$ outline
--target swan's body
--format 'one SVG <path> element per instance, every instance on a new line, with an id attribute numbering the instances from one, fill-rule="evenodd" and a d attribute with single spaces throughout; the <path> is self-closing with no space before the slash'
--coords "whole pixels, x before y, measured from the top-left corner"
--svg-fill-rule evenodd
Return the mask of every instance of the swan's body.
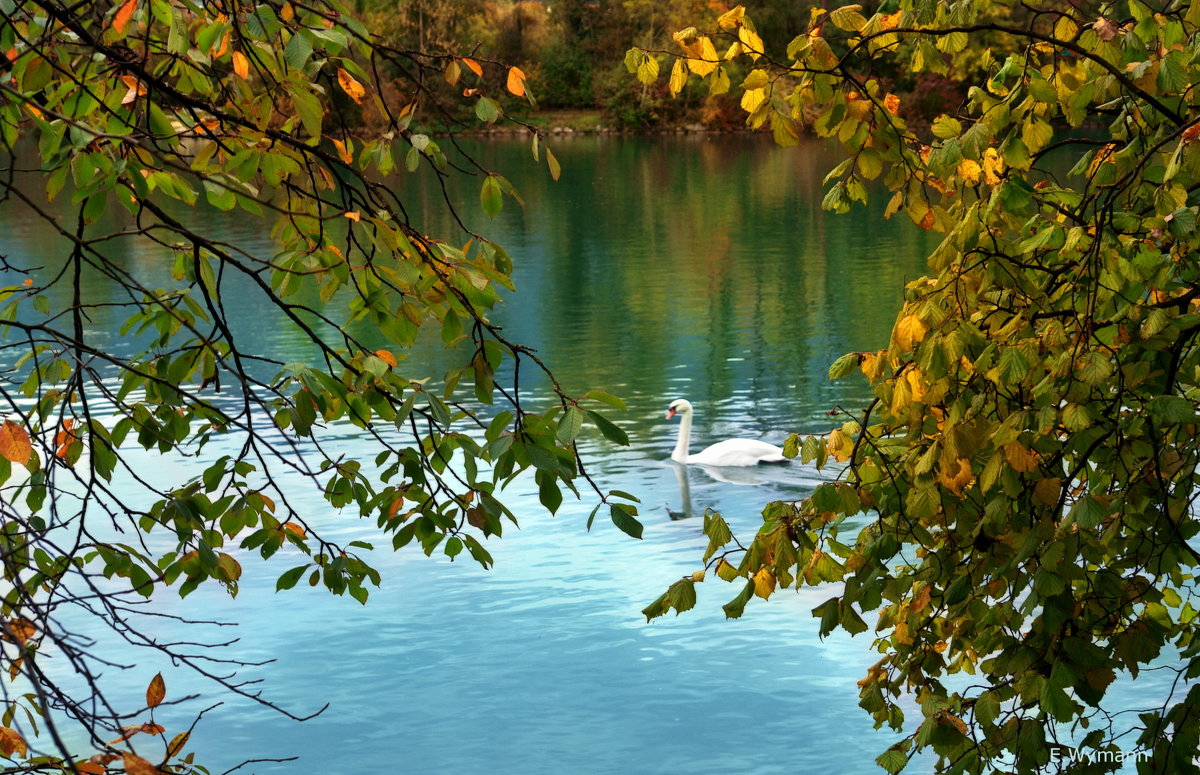
<path id="1" fill-rule="evenodd" d="M 693 455 L 688 453 L 693 415 L 693 407 L 687 400 L 679 399 L 670 403 L 666 416 L 668 420 L 678 414 L 680 418 L 679 436 L 671 458 L 678 463 L 714 466 L 743 467 L 752 466 L 762 463 L 784 463 L 788 461 L 779 447 L 765 442 L 749 439 L 729 439 L 716 443 Z"/>

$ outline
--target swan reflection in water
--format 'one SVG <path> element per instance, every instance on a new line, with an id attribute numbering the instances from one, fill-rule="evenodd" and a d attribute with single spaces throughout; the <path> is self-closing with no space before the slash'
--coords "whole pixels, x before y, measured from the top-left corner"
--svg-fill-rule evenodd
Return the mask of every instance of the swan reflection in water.
<path id="1" fill-rule="evenodd" d="M 696 469 L 702 471 L 714 480 L 719 482 L 742 486 L 757 486 L 778 480 L 763 476 L 761 472 L 751 468 L 743 468 L 730 467 L 722 468 L 700 465 Z M 668 463 L 674 470 L 680 493 L 679 498 L 680 510 L 676 511 L 668 507 L 667 512 L 672 521 L 690 518 L 695 514 L 692 506 L 689 474 L 691 466 L 672 461 Z"/>

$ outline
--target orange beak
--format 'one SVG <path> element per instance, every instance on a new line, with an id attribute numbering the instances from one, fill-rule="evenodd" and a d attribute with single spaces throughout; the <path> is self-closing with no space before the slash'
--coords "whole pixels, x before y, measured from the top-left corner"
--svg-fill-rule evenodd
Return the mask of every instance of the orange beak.
<path id="1" fill-rule="evenodd" d="M 676 413 L 676 410 L 672 408 L 673 409 L 668 409 L 665 415 L 665 419 L 670 419 L 674 417 Z"/>

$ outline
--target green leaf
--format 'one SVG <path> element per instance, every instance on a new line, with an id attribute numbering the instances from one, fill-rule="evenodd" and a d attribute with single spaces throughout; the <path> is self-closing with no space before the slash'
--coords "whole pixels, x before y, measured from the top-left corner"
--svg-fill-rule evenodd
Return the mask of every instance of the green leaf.
<path id="1" fill-rule="evenodd" d="M 309 565 L 302 565 L 293 568 L 281 575 L 277 581 L 276 590 L 278 591 L 290 589 L 296 585 L 306 570 L 308 569 Z"/>
<path id="2" fill-rule="evenodd" d="M 502 112 L 499 104 L 495 101 L 487 97 L 481 97 L 476 104 L 475 111 L 477 117 L 482 121 L 489 124 L 494 123 L 500 116 Z"/>
<path id="3" fill-rule="evenodd" d="M 627 504 L 610 504 L 610 515 L 613 522 L 618 528 L 630 536 L 638 539 L 642 539 L 643 525 L 635 518 L 636 508 L 628 505 Z"/>
<path id="4" fill-rule="evenodd" d="M 484 179 L 480 196 L 484 212 L 491 218 L 495 218 L 500 212 L 502 208 L 502 196 L 500 184 L 495 176 L 489 174 Z"/>
<path id="5" fill-rule="evenodd" d="M 629 446 L 629 441 L 628 436 L 623 430 L 603 416 L 594 411 L 588 410 L 587 416 L 606 438 L 615 443 L 622 446 Z"/>
<path id="6" fill-rule="evenodd" d="M 560 419 L 556 433 L 558 440 L 564 444 L 570 444 L 575 440 L 582 427 L 585 413 L 576 406 L 572 405 L 567 408 Z"/>

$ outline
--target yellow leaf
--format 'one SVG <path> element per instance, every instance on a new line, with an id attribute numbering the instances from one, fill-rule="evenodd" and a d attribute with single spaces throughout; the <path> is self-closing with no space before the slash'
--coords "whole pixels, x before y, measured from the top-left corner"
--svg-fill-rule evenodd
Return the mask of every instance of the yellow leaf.
<path id="1" fill-rule="evenodd" d="M 706 573 L 704 569 L 693 572 L 691 575 L 691 579 L 695 582 L 703 582 L 705 579 Z"/>
<path id="2" fill-rule="evenodd" d="M 1028 472 L 1037 468 L 1038 462 L 1036 454 L 1027 448 L 1019 442 L 1012 442 L 1004 447 L 1004 451 L 1005 457 L 1011 467 L 1018 472 Z"/>
<path id="3" fill-rule="evenodd" d="M 741 25 L 745 17 L 745 10 L 744 6 L 739 5 L 720 16 L 717 21 L 721 29 L 730 30 Z"/>
<path id="4" fill-rule="evenodd" d="M 1001 181 L 1000 175 L 1003 173 L 1005 166 L 1003 158 L 999 155 L 996 149 L 988 147 L 984 154 L 983 170 L 985 182 L 989 185 L 998 185 Z"/>
<path id="5" fill-rule="evenodd" d="M 127 0 L 118 10 L 113 21 L 113 27 L 119 35 L 124 35 L 127 27 L 137 7 L 137 0 Z"/>
<path id="6" fill-rule="evenodd" d="M 935 652 L 940 654 L 945 652 L 948 647 L 947 641 L 938 641 L 934 644 L 933 648 Z"/>
<path id="7" fill-rule="evenodd" d="M 701 77 L 705 77 L 719 67 L 719 58 L 710 37 L 702 36 L 691 47 L 687 49 L 689 58 L 687 63 L 690 70 Z"/>
<path id="8" fill-rule="evenodd" d="M 685 86 L 687 79 L 687 72 L 683 65 L 683 60 L 676 59 L 673 65 L 669 83 L 670 94 L 673 96 L 677 95 Z"/>
<path id="9" fill-rule="evenodd" d="M 827 452 L 838 461 L 841 462 L 848 460 L 853 450 L 853 444 L 850 438 L 840 429 L 836 429 L 831 432 L 827 438 L 826 444 Z"/>
<path id="10" fill-rule="evenodd" d="M 884 357 L 885 351 L 876 351 L 878 352 L 863 353 L 860 365 L 862 372 L 867 379 L 873 383 L 878 380 L 883 373 L 883 369 L 886 364 Z"/>
<path id="11" fill-rule="evenodd" d="M 525 75 L 522 70 L 514 66 L 509 68 L 506 80 L 506 87 L 508 91 L 516 96 L 521 97 L 525 97 Z"/>
<path id="12" fill-rule="evenodd" d="M 754 113 L 757 109 L 766 99 L 766 90 L 761 88 L 745 90 L 740 105 L 748 113 Z"/>
<path id="13" fill-rule="evenodd" d="M 153 678 L 147 688 L 146 693 L 146 703 L 149 708 L 154 708 L 161 704 L 165 697 L 165 682 L 161 673 L 157 673 Z"/>
<path id="14" fill-rule="evenodd" d="M 461 73 L 461 68 L 457 60 L 451 59 L 448 63 L 445 70 L 444 75 L 446 82 L 452 86 L 456 85 L 459 80 Z"/>
<path id="15" fill-rule="evenodd" d="M 897 643 L 903 645 L 911 645 L 913 640 L 910 634 L 907 622 L 902 620 L 896 623 L 894 629 L 894 638 Z"/>
<path id="16" fill-rule="evenodd" d="M 295 12 L 294 6 L 289 2 L 285 2 L 280 11 L 280 18 L 285 22 L 287 22 L 294 18 Z"/>
<path id="17" fill-rule="evenodd" d="M 31 442 L 28 432 L 20 424 L 6 419 L 0 429 L 0 455 L 12 462 L 28 465 L 33 451 Z"/>
<path id="18" fill-rule="evenodd" d="M 743 25 L 738 30 L 738 37 L 743 47 L 750 56 L 752 60 L 757 60 L 764 50 L 764 46 L 762 40 L 758 34 L 747 27 Z"/>
<path id="19" fill-rule="evenodd" d="M 351 75 L 343 68 L 339 68 L 337 75 L 339 84 L 343 91 L 357 103 L 361 104 L 362 100 L 365 96 L 366 92 L 363 86 Z"/>
<path id="20" fill-rule="evenodd" d="M 963 159 L 958 166 L 958 174 L 965 185 L 974 185 L 978 183 L 981 177 L 982 172 L 982 168 L 976 161 L 969 159 Z"/>
<path id="21" fill-rule="evenodd" d="M 235 51 L 232 55 L 232 59 L 233 69 L 236 75 L 243 79 L 247 79 L 249 75 L 249 62 L 247 57 L 240 51 Z"/>
<path id="22" fill-rule="evenodd" d="M 768 599 L 776 588 L 776 578 L 770 569 L 763 567 L 755 574 L 753 579 L 756 595 L 763 599 Z"/>
<path id="23" fill-rule="evenodd" d="M 925 323 L 915 315 L 910 314 L 901 318 L 896 325 L 891 339 L 904 351 L 912 351 L 915 345 L 924 339 L 928 329 Z"/>
<path id="24" fill-rule="evenodd" d="M 178 755 L 186 744 L 190 736 L 189 732 L 182 732 L 175 736 L 167 747 L 166 756 L 170 758 Z"/>
<path id="25" fill-rule="evenodd" d="M 18 756 L 24 757 L 28 755 L 28 750 L 26 742 L 22 736 L 17 732 L 9 728 L 0 726 L 0 754 L 12 758 Z"/>
<path id="26" fill-rule="evenodd" d="M 905 378 L 909 384 L 911 399 L 913 401 L 921 401 L 925 393 L 925 386 L 921 378 L 920 370 L 914 367 L 905 373 Z"/>
<path id="27" fill-rule="evenodd" d="M 374 350 L 374 354 L 393 368 L 397 368 L 398 362 L 396 356 L 388 350 L 384 349 Z"/>
<path id="28" fill-rule="evenodd" d="M 483 73 L 482 65 L 470 58 L 461 58 L 461 61 L 477 76 L 482 77 Z"/>

